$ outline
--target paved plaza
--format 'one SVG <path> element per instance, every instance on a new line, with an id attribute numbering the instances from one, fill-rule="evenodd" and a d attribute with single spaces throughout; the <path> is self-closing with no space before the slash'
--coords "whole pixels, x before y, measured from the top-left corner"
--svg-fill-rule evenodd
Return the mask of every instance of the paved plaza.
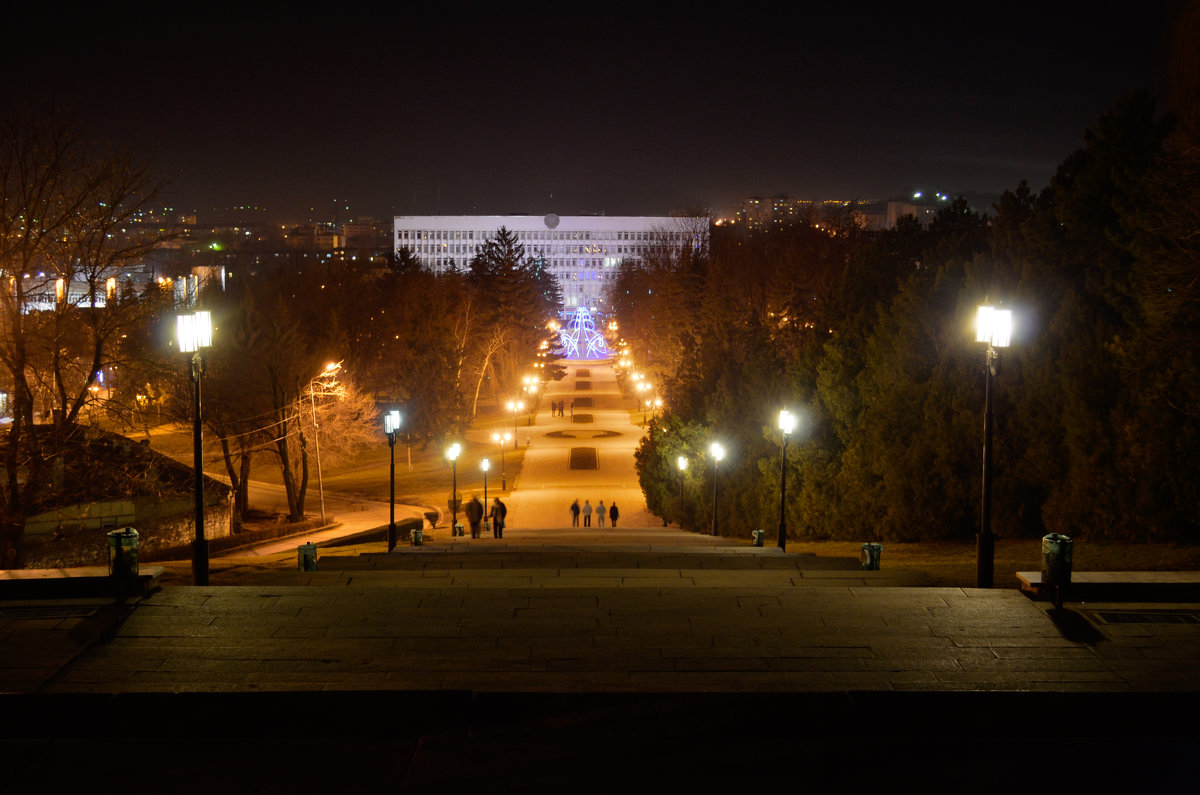
<path id="1" fill-rule="evenodd" d="M 452 538 L 442 525 L 423 546 L 360 555 L 323 546 L 317 571 L 267 570 L 241 586 L 168 586 L 138 601 L 68 600 L 0 603 L 0 687 L 5 729 L 0 741 L 0 789 L 45 792 L 81 787 L 102 791 L 136 785 L 171 791 L 461 791 L 606 791 L 667 785 L 714 789 L 769 781 L 805 791 L 844 792 L 924 786 L 944 791 L 1083 785 L 1174 791 L 1193 785 L 1200 748 L 1193 721 L 1200 684 L 1200 603 L 1067 602 L 1061 610 L 1015 591 L 930 587 L 918 570 L 862 571 L 856 559 L 815 557 L 657 526 L 644 511 L 631 461 L 639 433 L 606 365 L 588 365 L 587 390 L 575 374 L 555 387 L 564 395 L 592 393 L 591 423 L 548 417 L 549 393 L 530 433 L 525 465 L 509 499 L 513 523 L 503 539 Z M 624 520 L 616 527 L 567 527 L 567 505 L 575 499 L 618 500 Z M 569 470 L 570 449 L 595 447 L 596 469 Z"/>

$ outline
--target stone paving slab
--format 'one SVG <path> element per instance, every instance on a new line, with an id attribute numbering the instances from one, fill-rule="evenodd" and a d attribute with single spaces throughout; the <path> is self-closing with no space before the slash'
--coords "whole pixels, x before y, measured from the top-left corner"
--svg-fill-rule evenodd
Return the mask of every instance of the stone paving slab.
<path id="1" fill-rule="evenodd" d="M 1200 638 L 1184 637 L 1187 651 L 1144 667 L 1140 656 L 1107 656 L 1061 635 L 1044 610 L 1015 591 L 968 592 L 961 589 L 731 587 L 727 588 L 595 586 L 585 569 L 577 579 L 593 591 L 584 597 L 574 588 L 488 588 L 483 584 L 427 589 L 326 586 L 278 594 L 271 585 L 223 589 L 179 587 L 144 600 L 107 643 L 84 654 L 42 689 L 47 692 L 209 691 L 242 692 L 274 687 L 416 689 L 439 688 L 585 691 L 610 687 L 681 691 L 693 688 L 767 691 L 785 688 L 889 690 L 916 686 L 1020 690 L 1029 687 L 1139 689 L 1197 687 Z"/>

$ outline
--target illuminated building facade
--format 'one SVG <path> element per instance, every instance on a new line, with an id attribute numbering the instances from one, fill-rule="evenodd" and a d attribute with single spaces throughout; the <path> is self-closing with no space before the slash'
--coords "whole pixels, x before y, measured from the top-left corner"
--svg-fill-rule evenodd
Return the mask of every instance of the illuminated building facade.
<path id="1" fill-rule="evenodd" d="M 521 215 L 441 216 L 395 216 L 394 221 L 394 246 L 396 251 L 406 247 L 426 268 L 439 273 L 451 268 L 465 270 L 487 240 L 502 226 L 514 234 L 528 256 L 543 261 L 545 269 L 555 277 L 562 289 L 564 308 L 600 308 L 604 292 L 617 277 L 620 263 L 628 259 L 641 259 L 665 248 L 706 245 L 708 219 L 652 216 L 550 216 Z"/>

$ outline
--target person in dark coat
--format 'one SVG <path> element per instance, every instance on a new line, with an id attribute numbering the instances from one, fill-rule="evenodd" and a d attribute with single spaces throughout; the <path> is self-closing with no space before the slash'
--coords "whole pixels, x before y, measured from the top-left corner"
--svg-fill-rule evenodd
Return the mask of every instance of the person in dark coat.
<path id="1" fill-rule="evenodd" d="M 580 508 L 577 498 L 570 506 L 570 510 L 572 518 L 572 526 L 579 526 Z"/>
<path id="2" fill-rule="evenodd" d="M 481 523 L 484 515 L 484 508 L 477 495 L 473 495 L 471 501 L 466 504 L 464 510 L 470 526 L 471 538 L 480 538 Z"/>
<path id="3" fill-rule="evenodd" d="M 493 538 L 502 538 L 506 519 L 507 507 L 499 498 L 495 498 L 489 515 L 492 522 Z"/>
<path id="4" fill-rule="evenodd" d="M 617 521 L 619 516 L 619 512 L 615 500 L 610 506 L 609 511 L 609 515 L 611 527 L 615 528 L 617 525 Z"/>

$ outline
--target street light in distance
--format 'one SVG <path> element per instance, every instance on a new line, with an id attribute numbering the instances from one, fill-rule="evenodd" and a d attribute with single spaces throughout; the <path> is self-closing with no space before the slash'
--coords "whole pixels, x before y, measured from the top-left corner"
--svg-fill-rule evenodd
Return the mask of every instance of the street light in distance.
<path id="1" fill-rule="evenodd" d="M 785 409 L 779 413 L 778 426 L 782 434 L 781 463 L 780 507 L 777 543 L 781 551 L 786 551 L 786 537 L 787 533 L 785 508 L 786 504 L 786 450 L 789 435 L 795 430 L 797 422 L 795 416 L 789 410 Z"/>
<path id="2" fill-rule="evenodd" d="M 981 524 L 977 540 L 977 588 L 992 588 L 994 583 L 994 538 L 991 528 L 991 495 L 992 475 L 991 468 L 993 424 L 992 394 L 994 377 L 998 374 L 1000 359 L 999 349 L 1010 346 L 1013 325 L 1012 311 L 981 304 L 978 308 L 976 322 L 976 341 L 986 343 L 985 364 L 985 408 L 983 454 Z"/>
<path id="3" fill-rule="evenodd" d="M 389 552 L 393 551 L 396 545 L 395 504 L 395 459 L 394 450 L 400 424 L 400 413 L 397 409 L 384 414 L 384 429 L 388 441 L 390 453 L 390 492 L 389 515 L 388 548 Z"/>
<path id="4" fill-rule="evenodd" d="M 718 442 L 713 442 L 710 446 L 710 454 L 713 458 L 714 464 L 713 497 L 713 510 L 711 531 L 713 536 L 718 536 L 718 521 L 717 517 L 719 485 L 719 470 L 720 462 L 725 458 L 725 448 Z"/>
<path id="5" fill-rule="evenodd" d="M 182 353 L 191 353 L 191 376 L 194 384 L 193 403 L 194 491 L 195 536 L 193 543 L 193 581 L 195 585 L 209 585 L 209 564 L 208 543 L 205 537 L 204 518 L 202 416 L 203 350 L 212 346 L 212 330 L 211 314 L 206 311 L 198 311 L 193 314 L 177 316 L 177 342 Z"/>

